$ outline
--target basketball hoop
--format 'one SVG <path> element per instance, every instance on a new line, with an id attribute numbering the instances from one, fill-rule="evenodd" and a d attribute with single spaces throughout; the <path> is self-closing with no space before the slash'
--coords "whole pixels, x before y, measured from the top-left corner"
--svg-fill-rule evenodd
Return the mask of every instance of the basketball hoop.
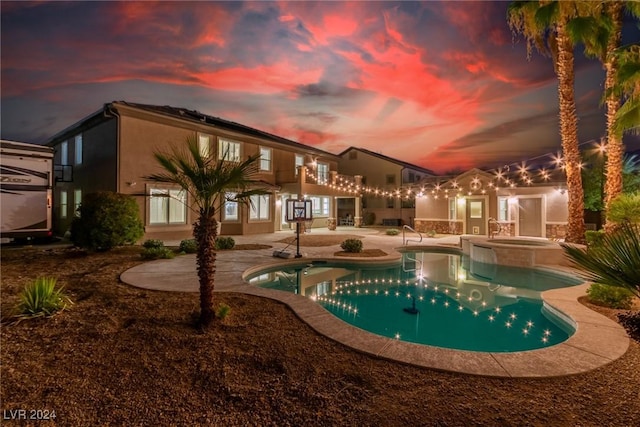
<path id="1" fill-rule="evenodd" d="M 299 245 L 300 241 L 299 240 L 301 223 L 309 224 L 309 229 L 313 221 L 312 210 L 312 200 L 305 200 L 287 199 L 285 207 L 285 220 L 289 223 L 296 222 L 296 231 L 297 253 L 295 257 L 299 258 L 303 256 L 300 254 Z"/>

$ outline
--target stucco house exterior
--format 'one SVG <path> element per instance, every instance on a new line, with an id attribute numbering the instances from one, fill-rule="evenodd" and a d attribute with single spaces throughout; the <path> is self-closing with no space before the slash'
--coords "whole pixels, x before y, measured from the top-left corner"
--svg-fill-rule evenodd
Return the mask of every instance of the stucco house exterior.
<path id="1" fill-rule="evenodd" d="M 565 235 L 568 215 L 568 199 L 564 177 L 561 171 L 540 171 L 524 173 L 518 171 L 495 174 L 478 169 L 472 169 L 457 176 L 448 178 L 442 177 L 426 178 L 411 190 L 416 193 L 414 229 L 424 233 L 437 233 L 539 237 L 555 239 L 563 239 Z"/>
<path id="2" fill-rule="evenodd" d="M 431 170 L 380 154 L 363 148 L 350 147 L 339 154 L 339 168 L 342 174 L 362 177 L 362 211 L 375 214 L 375 224 L 394 226 L 406 224 L 412 225 L 415 214 L 414 195 L 408 195 L 399 190 L 412 186 L 426 178 L 436 176 Z M 338 205 L 338 217 L 343 217 L 355 207 L 351 204 L 355 199 L 344 198 Z"/>
<path id="3" fill-rule="evenodd" d="M 266 233 L 291 228 L 285 220 L 284 206 L 287 199 L 305 197 L 312 200 L 314 221 L 306 227 L 324 227 L 336 223 L 338 197 L 348 196 L 360 200 L 355 188 L 357 178 L 340 176 L 337 171 L 340 158 L 333 154 L 243 125 L 183 108 L 138 104 L 121 101 L 114 101 L 50 138 L 46 143 L 55 149 L 56 181 L 54 199 L 54 231 L 61 236 L 67 230 L 84 194 L 96 191 L 113 191 L 134 196 L 138 203 L 145 230 L 144 238 L 175 239 L 191 237 L 195 214 L 188 207 L 191 203 L 186 194 L 178 188 L 147 181 L 142 177 L 162 171 L 153 155 L 157 151 L 169 151 L 173 145 L 186 144 L 188 136 L 196 138 L 203 154 L 231 160 L 246 159 L 249 155 L 260 154 L 260 172 L 258 178 L 271 193 L 263 196 L 255 196 L 251 206 L 227 202 L 220 211 L 221 233 L 227 235 Z"/>

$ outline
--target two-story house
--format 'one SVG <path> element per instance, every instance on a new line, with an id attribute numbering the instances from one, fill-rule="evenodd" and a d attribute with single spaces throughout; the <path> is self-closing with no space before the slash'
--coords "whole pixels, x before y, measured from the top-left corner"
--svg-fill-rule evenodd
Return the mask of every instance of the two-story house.
<path id="1" fill-rule="evenodd" d="M 415 217 L 415 195 L 408 195 L 400 190 L 418 182 L 427 177 L 435 176 L 431 170 L 427 169 L 362 148 L 350 147 L 339 154 L 339 169 L 342 174 L 353 176 L 361 176 L 363 189 L 362 196 L 362 212 L 375 215 L 375 224 L 395 226 L 406 224 L 412 225 Z M 338 200 L 338 217 L 343 218 L 355 212 L 355 199 L 351 197 L 343 197 Z"/>
<path id="2" fill-rule="evenodd" d="M 186 143 L 188 137 L 196 137 L 202 154 L 232 161 L 245 159 L 251 155 L 260 154 L 258 179 L 271 191 L 268 195 L 253 196 L 251 205 L 228 202 L 220 209 L 221 233 L 228 235 L 264 233 L 291 228 L 285 220 L 285 200 L 305 197 L 312 201 L 314 222 L 305 226 L 325 227 L 335 221 L 337 197 L 355 193 L 352 187 L 337 186 L 337 172 L 339 156 L 243 125 L 183 108 L 138 104 L 119 101 L 105 104 L 102 108 L 52 137 L 46 144 L 54 148 L 57 179 L 54 196 L 54 228 L 57 234 L 62 234 L 67 230 L 84 194 L 101 190 L 113 191 L 134 196 L 138 202 L 145 229 L 145 238 L 172 239 L 189 238 L 196 215 L 190 208 L 192 204 L 187 194 L 177 187 L 147 181 L 142 177 L 162 171 L 154 156 L 154 152 L 167 152 L 174 146 Z"/>

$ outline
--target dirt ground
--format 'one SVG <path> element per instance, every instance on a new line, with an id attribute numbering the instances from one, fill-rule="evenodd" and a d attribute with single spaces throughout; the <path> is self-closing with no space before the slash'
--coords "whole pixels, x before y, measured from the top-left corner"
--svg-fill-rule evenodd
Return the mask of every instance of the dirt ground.
<path id="1" fill-rule="evenodd" d="M 203 334 L 194 328 L 199 295 L 157 292 L 134 288 L 119 282 L 120 273 L 141 262 L 139 248 L 129 247 L 106 253 L 88 254 L 77 250 L 3 249 L 1 255 L 1 304 L 3 319 L 1 330 L 1 407 L 5 425 L 133 426 L 166 425 L 195 426 L 471 426 L 631 426 L 640 424 L 640 344 L 637 332 L 624 357 L 589 373 L 566 377 L 535 379 L 487 378 L 414 367 L 362 354 L 317 334 L 283 304 L 267 299 L 231 293 L 216 294 L 217 302 L 230 305 L 231 314 Z M 42 274 L 56 276 L 76 304 L 52 318 L 11 323 L 6 320 L 23 286 Z M 54 422 L 7 420 L 18 410 L 25 410 L 27 416 L 56 415 Z M 631 312 L 589 306 L 615 320 Z"/>

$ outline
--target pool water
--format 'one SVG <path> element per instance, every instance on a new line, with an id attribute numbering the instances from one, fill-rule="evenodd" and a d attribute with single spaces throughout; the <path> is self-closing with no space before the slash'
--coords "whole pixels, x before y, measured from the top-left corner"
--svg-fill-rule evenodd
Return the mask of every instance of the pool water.
<path id="1" fill-rule="evenodd" d="M 401 261 L 392 265 L 376 266 L 338 262 L 302 264 L 278 270 L 265 270 L 247 277 L 249 282 L 258 286 L 299 293 L 312 299 L 339 318 L 361 329 L 383 336 L 410 342 L 454 349 L 488 352 L 508 352 L 532 350 L 557 344 L 567 339 L 575 331 L 567 317 L 542 302 L 539 294 L 544 290 L 580 284 L 578 280 L 550 272 L 512 267 L 473 265 L 473 271 L 491 271 L 491 279 L 470 274 L 469 260 L 457 254 L 425 252 L 406 252 Z"/>

